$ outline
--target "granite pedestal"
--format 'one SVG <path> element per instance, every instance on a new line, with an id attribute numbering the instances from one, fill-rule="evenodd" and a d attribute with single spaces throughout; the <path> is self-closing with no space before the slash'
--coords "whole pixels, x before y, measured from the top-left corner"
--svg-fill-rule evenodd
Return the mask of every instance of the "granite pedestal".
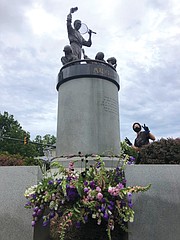
<path id="1" fill-rule="evenodd" d="M 58 89 L 58 112 L 57 135 L 57 139 L 56 146 L 57 156 L 60 156 L 76 154 L 80 151 L 85 154 L 114 155 L 112 154 L 118 155 L 120 151 L 120 140 L 119 117 L 119 104 L 118 100 L 119 82 L 119 78 L 117 73 L 114 68 L 110 67 L 109 64 L 104 64 L 97 62 L 93 62 L 85 64 L 80 64 L 64 66 L 60 71 L 58 78 L 57 91 Z"/>

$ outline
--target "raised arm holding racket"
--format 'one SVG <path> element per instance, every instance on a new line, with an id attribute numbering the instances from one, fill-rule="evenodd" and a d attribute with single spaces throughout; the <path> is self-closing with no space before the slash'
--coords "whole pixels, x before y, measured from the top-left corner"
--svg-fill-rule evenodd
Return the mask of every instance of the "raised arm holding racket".
<path id="1" fill-rule="evenodd" d="M 67 17 L 67 29 L 69 41 L 74 55 L 78 57 L 78 59 L 81 59 L 81 56 L 82 46 L 85 46 L 90 47 L 92 44 L 91 37 L 92 33 L 96 33 L 91 30 L 89 30 L 86 24 L 80 22 L 82 21 L 78 20 L 75 20 L 74 23 L 74 29 L 72 26 L 72 14 L 78 10 L 78 8 L 76 7 L 70 9 L 70 12 Z M 88 40 L 85 40 L 82 36 L 81 34 L 89 33 L 89 37 Z"/>

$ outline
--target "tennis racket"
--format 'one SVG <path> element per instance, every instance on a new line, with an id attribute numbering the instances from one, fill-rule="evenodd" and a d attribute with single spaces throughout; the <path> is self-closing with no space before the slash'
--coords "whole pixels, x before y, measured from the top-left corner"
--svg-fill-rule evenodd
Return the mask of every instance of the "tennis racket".
<path id="1" fill-rule="evenodd" d="M 93 31 L 89 29 L 88 29 L 87 25 L 85 23 L 81 23 L 81 27 L 80 27 L 79 31 L 81 34 L 85 34 L 89 32 L 90 31 L 92 31 L 90 32 L 95 34 L 97 33 Z"/>

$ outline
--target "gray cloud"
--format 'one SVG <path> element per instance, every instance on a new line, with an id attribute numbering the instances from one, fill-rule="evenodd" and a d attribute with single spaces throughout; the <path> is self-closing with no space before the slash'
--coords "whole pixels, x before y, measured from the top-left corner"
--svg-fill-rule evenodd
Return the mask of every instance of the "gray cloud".
<path id="1" fill-rule="evenodd" d="M 120 116 L 121 140 L 128 136 L 132 141 L 135 136 L 131 128 L 132 124 L 137 121 L 148 125 L 157 138 L 166 137 L 179 137 L 179 118 L 180 112 L 179 101 L 180 49 L 179 45 L 180 29 L 180 15 L 178 11 L 180 5 L 179 1 L 144 1 L 136 0 L 120 1 L 116 0 L 108 1 L 94 1 L 89 2 L 78 0 L 75 4 L 73 0 L 60 2 L 56 0 L 22 1 L 4 1 L 0 1 L 0 24 L 1 28 L 0 39 L 0 112 L 7 111 L 19 121 L 25 130 L 30 132 L 33 139 L 38 134 L 43 135 L 47 133 L 56 134 L 57 104 L 56 77 L 61 66 L 60 59 L 63 53 L 62 49 L 68 42 L 66 30 L 66 16 L 70 8 L 76 5 L 80 8 L 73 16 L 73 20 L 80 19 L 98 33 L 93 36 L 93 47 L 84 49 L 88 56 L 93 58 L 98 51 L 104 51 L 106 60 L 109 56 L 115 56 L 118 61 L 117 70 L 120 76 L 121 89 L 119 93 L 120 105 Z M 31 21 L 35 16 L 28 17 L 38 5 L 55 25 L 50 27 L 42 26 L 45 31 L 34 32 Z M 41 16 L 36 21 L 40 25 Z"/>

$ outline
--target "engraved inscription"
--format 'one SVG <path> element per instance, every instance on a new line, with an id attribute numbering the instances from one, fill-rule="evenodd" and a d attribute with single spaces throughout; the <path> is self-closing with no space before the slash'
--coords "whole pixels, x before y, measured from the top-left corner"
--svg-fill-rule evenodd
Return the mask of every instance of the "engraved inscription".
<path id="1" fill-rule="evenodd" d="M 108 112 L 118 115 L 119 112 L 118 105 L 117 101 L 110 97 L 104 97 L 104 98 L 101 105 L 102 105 L 105 111 Z"/>
<path id="2" fill-rule="evenodd" d="M 101 67 L 96 67 L 93 69 L 93 73 L 96 74 L 100 74 L 104 76 L 110 77 L 114 77 L 114 73 L 113 75 L 112 72 L 105 68 Z"/>

